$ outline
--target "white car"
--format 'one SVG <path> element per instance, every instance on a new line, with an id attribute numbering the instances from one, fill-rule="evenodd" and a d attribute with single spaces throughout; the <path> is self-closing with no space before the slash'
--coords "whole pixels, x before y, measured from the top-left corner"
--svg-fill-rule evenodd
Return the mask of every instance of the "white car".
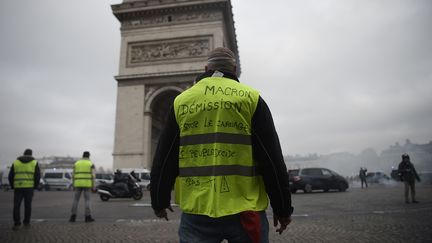
<path id="1" fill-rule="evenodd" d="M 71 169 L 57 169 L 53 168 L 55 169 L 45 169 L 43 179 L 45 183 L 44 188 L 45 186 L 45 190 L 49 190 L 53 189 L 58 190 L 71 190 L 72 188 L 72 176 L 73 170 Z"/>

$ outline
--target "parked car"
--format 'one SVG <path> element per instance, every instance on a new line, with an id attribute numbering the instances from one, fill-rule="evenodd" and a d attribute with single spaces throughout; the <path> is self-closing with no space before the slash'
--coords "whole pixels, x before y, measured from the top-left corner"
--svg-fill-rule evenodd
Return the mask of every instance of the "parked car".
<path id="1" fill-rule="evenodd" d="M 302 190 L 306 193 L 312 192 L 314 190 L 323 190 L 326 192 L 332 189 L 338 190 L 342 192 L 346 190 L 349 186 L 348 181 L 343 177 L 337 173 L 329 169 L 323 168 L 305 168 L 301 169 L 297 169 L 288 171 L 290 178 L 289 177 L 290 185 L 290 189 L 292 193 L 296 193 L 298 190 Z"/>
<path id="2" fill-rule="evenodd" d="M 71 190 L 72 188 L 72 174 L 73 170 L 71 169 L 46 169 L 44 173 L 44 175 L 43 179 L 45 183 L 44 189 L 48 190 L 54 189 L 59 190 Z"/>
<path id="3" fill-rule="evenodd" d="M 387 183 L 390 179 L 390 177 L 383 172 L 368 172 L 366 176 L 366 181 L 369 183 Z"/>
<path id="4" fill-rule="evenodd" d="M 4 191 L 8 191 L 11 188 L 9 184 L 8 177 L 8 173 L 9 171 L 5 172 L 4 172 L 1 178 L 1 187 L 2 187 Z"/>

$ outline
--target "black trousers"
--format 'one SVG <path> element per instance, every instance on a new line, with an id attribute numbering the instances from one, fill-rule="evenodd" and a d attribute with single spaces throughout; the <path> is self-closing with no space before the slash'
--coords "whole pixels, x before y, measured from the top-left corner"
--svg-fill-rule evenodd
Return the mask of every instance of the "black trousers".
<path id="1" fill-rule="evenodd" d="M 17 188 L 15 189 L 14 190 L 14 203 L 13 214 L 13 218 L 15 225 L 19 225 L 21 224 L 20 215 L 20 210 L 21 204 L 24 198 L 24 219 L 23 223 L 25 224 L 29 224 L 30 223 L 31 213 L 31 207 L 34 190 L 33 188 Z"/>

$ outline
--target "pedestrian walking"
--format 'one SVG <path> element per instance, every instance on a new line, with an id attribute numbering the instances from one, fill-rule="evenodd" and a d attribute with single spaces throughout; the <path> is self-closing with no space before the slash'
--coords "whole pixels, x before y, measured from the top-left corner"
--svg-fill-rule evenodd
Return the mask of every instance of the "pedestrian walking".
<path id="1" fill-rule="evenodd" d="M 76 161 L 74 165 L 73 178 L 74 198 L 70 217 L 69 222 L 76 222 L 77 210 L 81 194 L 84 193 L 85 207 L 85 222 L 91 222 L 95 221 L 91 215 L 91 206 L 90 193 L 95 190 L 94 184 L 95 174 L 95 168 L 94 164 L 90 161 L 90 154 L 87 150 L 83 154 L 82 159 Z"/>
<path id="2" fill-rule="evenodd" d="M 362 168 L 361 166 L 359 173 L 359 177 L 361 181 L 361 187 L 363 190 L 363 185 L 365 184 L 366 189 L 368 186 L 366 179 L 366 174 L 367 170 L 366 168 Z"/>
<path id="3" fill-rule="evenodd" d="M 37 162 L 32 155 L 32 149 L 26 149 L 22 156 L 18 157 L 13 163 L 10 169 L 8 177 L 9 183 L 11 187 L 14 191 L 14 197 L 13 216 L 14 224 L 13 229 L 16 230 L 21 226 L 20 209 L 22 201 L 24 200 L 24 218 L 23 222 L 24 226 L 29 227 L 31 219 L 32 203 L 34 193 L 34 189 L 39 185 L 40 179 L 40 170 Z"/>
<path id="4" fill-rule="evenodd" d="M 269 199 L 273 210 L 274 227 L 279 226 L 276 231 L 281 235 L 291 221 L 292 208 L 288 176 L 279 141 L 269 109 L 257 90 L 240 83 L 236 75 L 236 56 L 229 48 L 215 48 L 208 56 L 205 72 L 196 78 L 196 84 L 176 97 L 170 110 L 156 150 L 151 173 L 151 196 L 152 206 L 157 217 L 168 219 L 166 209 L 170 210 L 171 189 L 175 186 L 176 200 L 182 211 L 179 233 L 180 242 L 219 242 L 225 239 L 231 242 L 269 242 L 269 226 L 265 210 Z"/>
<path id="5" fill-rule="evenodd" d="M 416 179 L 419 183 L 420 182 L 420 178 L 417 173 L 414 166 L 410 160 L 410 156 L 406 153 L 402 155 L 402 160 L 399 165 L 398 168 L 398 173 L 400 177 L 401 181 L 403 181 L 405 186 L 404 191 L 405 201 L 407 204 L 410 203 L 409 198 L 409 191 L 411 191 L 411 199 L 412 203 L 419 203 L 416 199 L 415 181 Z"/>

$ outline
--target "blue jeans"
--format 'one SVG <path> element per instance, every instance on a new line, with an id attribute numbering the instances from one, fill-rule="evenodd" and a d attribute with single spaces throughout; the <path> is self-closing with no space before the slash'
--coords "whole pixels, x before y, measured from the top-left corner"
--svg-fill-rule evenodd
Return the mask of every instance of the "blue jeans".
<path id="1" fill-rule="evenodd" d="M 85 216 L 90 216 L 91 214 L 90 192 L 90 188 L 75 188 L 74 195 L 73 203 L 72 207 L 71 212 L 72 215 L 76 215 L 80 198 L 82 192 L 84 193 L 85 205 Z"/>
<path id="2" fill-rule="evenodd" d="M 181 219 L 179 230 L 180 243 L 191 243 L 195 242 L 206 243 L 219 243 L 225 239 L 232 243 L 240 243 L 253 242 L 249 233 L 245 229 L 243 223 L 245 215 L 238 214 L 226 216 L 218 218 L 213 218 L 203 215 L 199 215 L 183 213 Z M 265 211 L 255 212 L 258 219 L 257 231 L 260 236 L 260 240 L 257 242 L 264 243 L 268 243 L 269 225 Z"/>

